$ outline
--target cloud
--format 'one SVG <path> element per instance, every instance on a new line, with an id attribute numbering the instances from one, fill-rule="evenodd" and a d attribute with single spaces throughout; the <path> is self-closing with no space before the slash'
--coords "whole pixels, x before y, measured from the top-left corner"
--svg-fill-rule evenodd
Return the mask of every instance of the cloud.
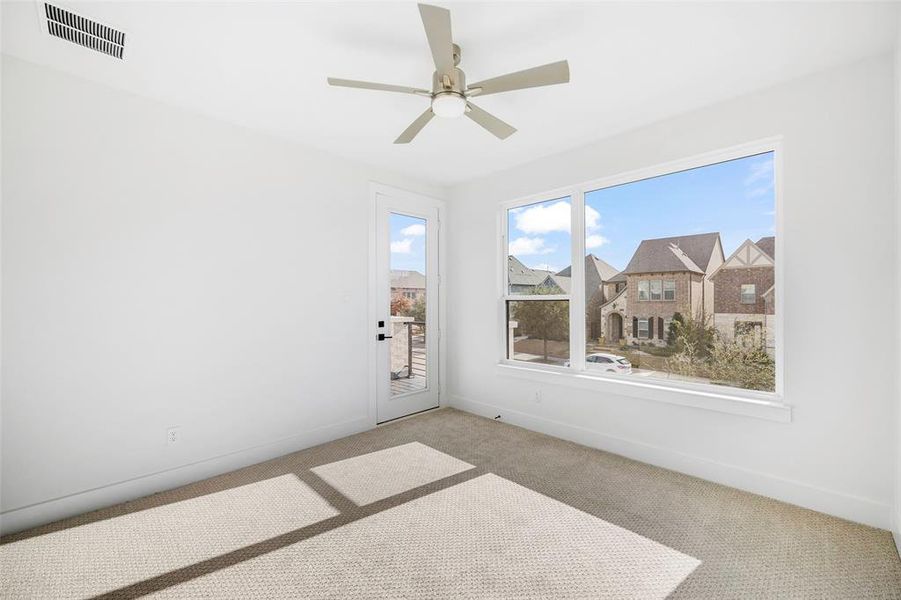
<path id="1" fill-rule="evenodd" d="M 390 248 L 391 253 L 396 254 L 410 254 L 412 251 L 412 244 L 413 240 L 409 238 L 405 238 L 407 239 L 391 241 Z"/>
<path id="2" fill-rule="evenodd" d="M 568 201 L 562 200 L 550 204 L 544 203 L 531 206 L 522 211 L 514 213 L 515 227 L 526 234 L 542 234 L 554 232 L 564 232 L 569 233 L 571 229 L 571 207 Z"/>
<path id="3" fill-rule="evenodd" d="M 600 228 L 601 224 L 600 222 L 601 218 L 600 214 L 597 210 L 587 204 L 585 208 L 586 210 L 585 218 L 586 230 L 591 231 Z"/>
<path id="4" fill-rule="evenodd" d="M 746 186 L 751 186 L 759 181 L 763 181 L 765 184 L 772 185 L 774 164 L 772 158 L 766 158 L 766 159 L 751 163 L 749 166 L 749 173 L 744 182 Z"/>
<path id="5" fill-rule="evenodd" d="M 747 198 L 758 198 L 768 195 L 774 188 L 774 163 L 772 157 L 754 162 L 749 165 L 749 172 L 744 181 L 746 190 L 745 194 Z"/>
<path id="6" fill-rule="evenodd" d="M 425 235 L 426 230 L 425 225 L 421 224 L 413 224 L 403 229 L 402 229 L 400 233 L 405 236 L 421 236 Z"/>
<path id="7" fill-rule="evenodd" d="M 609 240 L 603 236 L 598 234 L 592 234 L 586 236 L 586 249 L 592 249 L 600 247 L 609 242 Z"/>
<path id="8" fill-rule="evenodd" d="M 553 252 L 554 248 L 546 246 L 544 238 L 536 237 L 532 238 L 526 237 L 520 237 L 512 240 L 509 244 L 509 255 L 521 256 L 543 254 L 547 254 Z"/>

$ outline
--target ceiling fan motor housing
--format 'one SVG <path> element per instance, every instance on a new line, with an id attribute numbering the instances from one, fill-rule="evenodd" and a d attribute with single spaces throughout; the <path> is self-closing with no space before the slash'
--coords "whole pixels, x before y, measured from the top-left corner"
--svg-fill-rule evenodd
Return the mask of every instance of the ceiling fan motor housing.
<path id="1" fill-rule="evenodd" d="M 454 92 L 463 96 L 466 86 L 465 73 L 460 69 L 455 67 L 452 74 L 448 74 L 447 80 L 437 70 L 433 74 L 433 82 L 432 91 L 433 95 L 444 92 Z"/>

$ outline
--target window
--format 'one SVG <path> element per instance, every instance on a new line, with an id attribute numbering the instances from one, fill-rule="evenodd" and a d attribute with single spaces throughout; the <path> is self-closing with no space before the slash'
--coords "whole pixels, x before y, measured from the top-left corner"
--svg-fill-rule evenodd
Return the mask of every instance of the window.
<path id="1" fill-rule="evenodd" d="M 570 229 L 572 205 L 569 197 L 565 197 L 511 208 L 506 211 L 507 266 L 505 279 L 506 344 L 506 357 L 513 360 L 562 366 L 568 366 L 570 355 L 570 294 L 572 274 L 570 267 L 572 246 Z"/>
<path id="2" fill-rule="evenodd" d="M 671 280 L 663 280 L 663 299 L 670 301 L 675 300 L 675 281 Z"/>
<path id="3" fill-rule="evenodd" d="M 650 299 L 650 281 L 644 280 L 638 282 L 638 299 L 642 301 L 646 301 Z"/>
<path id="4" fill-rule="evenodd" d="M 650 320 L 646 318 L 640 318 L 637 320 L 638 326 L 638 338 L 645 339 L 649 338 L 649 324 Z"/>
<path id="5" fill-rule="evenodd" d="M 599 361 L 598 354 L 632 365 L 627 377 L 669 381 L 672 388 L 724 387 L 759 392 L 777 392 L 777 302 L 757 303 L 758 288 L 774 291 L 771 298 L 780 299 L 776 285 L 776 204 L 775 149 L 757 146 L 761 151 L 727 155 L 718 161 L 684 163 L 682 170 L 647 169 L 647 177 L 611 177 L 598 184 L 574 184 L 567 195 L 509 205 L 504 209 L 505 261 L 502 311 L 505 359 L 565 367 L 578 372 Z M 754 337 L 762 343 L 738 345 L 736 321 L 750 313 L 760 320 Z M 740 283 L 748 268 L 755 269 L 753 283 Z M 748 252 L 755 257 L 751 268 L 747 263 Z M 578 222 L 577 235 L 572 235 L 572 225 Z M 596 370 L 591 373 L 602 378 L 607 375 Z"/>

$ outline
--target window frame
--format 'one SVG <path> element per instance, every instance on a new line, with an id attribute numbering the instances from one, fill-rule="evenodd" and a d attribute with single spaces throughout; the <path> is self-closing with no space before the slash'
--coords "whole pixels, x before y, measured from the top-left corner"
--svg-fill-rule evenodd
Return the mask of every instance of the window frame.
<path id="1" fill-rule="evenodd" d="M 669 302 L 675 302 L 676 298 L 676 280 L 668 280 L 664 279 L 662 282 L 662 288 L 663 292 L 662 297 L 662 301 Z M 671 282 L 672 286 L 672 290 L 667 290 L 666 284 Z M 666 298 L 667 291 L 671 291 L 672 293 L 672 298 Z"/>
<path id="2" fill-rule="evenodd" d="M 783 141 L 781 135 L 672 161 L 643 167 L 500 202 L 498 206 L 498 260 L 497 369 L 497 375 L 529 380 L 535 383 L 552 383 L 610 394 L 614 398 L 625 396 L 782 422 L 790 422 L 792 412 L 784 397 L 784 358 L 786 341 L 784 334 L 784 294 L 776 294 L 775 337 L 776 380 L 774 393 L 705 384 L 657 379 L 631 378 L 627 375 L 588 371 L 586 362 L 585 289 L 585 194 L 596 190 L 769 152 L 773 152 L 774 178 L 776 255 L 775 286 L 783 290 L 783 226 L 782 173 Z M 507 211 L 513 208 L 568 197 L 571 208 L 571 284 L 569 293 L 539 297 L 543 300 L 559 299 L 569 301 L 570 327 L 570 358 L 568 367 L 530 363 L 507 358 L 506 300 L 522 300 L 524 295 L 512 296 L 508 294 L 507 269 L 508 244 L 507 235 Z"/>
<path id="3" fill-rule="evenodd" d="M 578 329 L 582 331 L 582 345 L 584 346 L 584 327 L 572 326 L 575 315 L 572 297 L 575 291 L 571 284 L 569 293 L 541 295 L 515 294 L 510 293 L 508 277 L 509 237 L 508 227 L 510 210 L 527 206 L 560 200 L 569 200 L 571 211 L 570 236 L 571 258 L 575 251 L 573 240 L 577 225 L 573 222 L 574 200 L 570 187 L 553 190 L 514 201 L 501 204 L 499 215 L 500 241 L 500 250 L 502 257 L 500 275 L 501 296 L 499 308 L 499 350 L 502 363 L 569 370 L 572 368 L 572 359 L 575 346 L 574 335 Z M 568 302 L 570 331 L 569 332 L 569 367 L 521 361 L 508 357 L 508 302 L 513 301 L 548 301 L 551 300 L 562 300 Z M 583 280 L 580 289 L 584 289 L 584 260 L 578 267 L 572 262 L 571 282 L 578 276 Z M 584 351 L 580 363 L 584 370 Z"/>
<path id="4" fill-rule="evenodd" d="M 637 321 L 637 330 L 635 333 L 634 337 L 638 339 L 645 339 L 650 340 L 650 317 L 640 317 L 636 319 Z M 642 322 L 645 325 L 644 330 L 644 335 L 642 335 Z"/>
<path id="5" fill-rule="evenodd" d="M 641 302 L 645 302 L 650 301 L 650 280 L 639 280 L 636 287 L 637 289 L 637 300 Z M 642 297 L 642 290 L 645 294 L 645 297 Z M 645 288 L 644 290 L 641 288 Z"/>
<path id="6" fill-rule="evenodd" d="M 743 305 L 753 305 L 757 304 L 756 284 L 752 283 L 742 283 L 739 290 L 740 294 L 739 302 Z M 745 295 L 744 288 L 749 285 L 752 289 L 751 295 L 753 295 L 752 299 L 749 301 L 745 300 Z"/>

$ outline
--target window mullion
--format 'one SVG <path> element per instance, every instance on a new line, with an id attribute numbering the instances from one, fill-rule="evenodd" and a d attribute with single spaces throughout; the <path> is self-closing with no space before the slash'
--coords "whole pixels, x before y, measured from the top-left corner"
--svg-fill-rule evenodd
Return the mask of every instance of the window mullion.
<path id="1" fill-rule="evenodd" d="M 585 324 L 586 320 L 585 293 L 585 258 L 586 254 L 584 189 L 579 188 L 572 190 L 571 197 L 572 216 L 571 221 L 571 235 L 572 257 L 571 261 L 570 320 L 570 363 L 574 369 L 580 371 L 585 369 L 585 355 L 586 339 Z"/>

